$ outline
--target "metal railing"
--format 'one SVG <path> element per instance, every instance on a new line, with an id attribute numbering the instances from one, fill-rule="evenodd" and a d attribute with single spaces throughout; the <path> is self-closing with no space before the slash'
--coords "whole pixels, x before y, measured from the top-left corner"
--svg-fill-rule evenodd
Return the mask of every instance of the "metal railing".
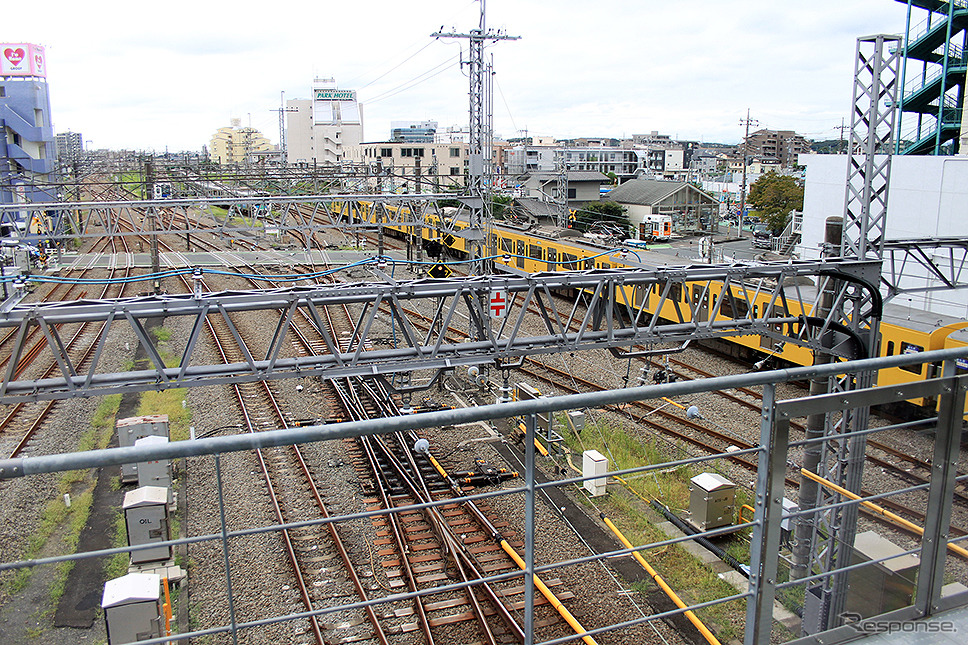
<path id="1" fill-rule="evenodd" d="M 752 645 L 796 637 L 798 633 L 774 632 L 775 601 L 785 604 L 793 611 L 811 612 L 808 588 L 897 557 L 897 553 L 861 564 L 839 563 L 834 571 L 812 571 L 801 580 L 783 580 L 787 566 L 781 546 L 782 523 L 843 506 L 899 495 L 924 494 L 924 536 L 919 547 L 903 552 L 920 556 L 916 589 L 907 604 L 887 615 L 893 620 L 912 621 L 953 607 L 968 605 L 968 592 L 943 597 L 941 591 L 949 545 L 965 542 L 968 537 L 951 538 L 948 533 L 955 487 L 968 479 L 956 473 L 968 375 L 956 375 L 956 359 L 968 358 L 968 347 L 889 357 L 737 375 L 407 415 L 390 418 L 301 427 L 253 434 L 210 437 L 156 445 L 37 456 L 0 461 L 0 479 L 140 462 L 212 455 L 216 470 L 223 455 L 234 452 L 419 429 L 519 417 L 526 419 L 523 484 L 515 488 L 465 496 L 470 501 L 517 494 L 523 496 L 525 571 L 488 576 L 489 583 L 521 576 L 527 595 L 533 591 L 533 574 L 546 574 L 565 567 L 651 551 L 694 540 L 696 536 L 680 536 L 562 561 L 536 549 L 535 530 L 535 502 L 551 488 L 570 487 L 603 475 L 538 482 L 534 443 L 538 415 L 671 397 L 689 397 L 741 387 L 763 386 L 763 402 L 759 443 L 751 448 L 683 458 L 607 473 L 610 481 L 687 466 L 714 466 L 717 461 L 741 456 L 756 457 L 757 466 L 750 550 L 750 576 L 747 588 L 719 598 L 589 629 L 585 634 L 593 636 L 736 600 L 746 601 L 745 644 Z M 800 472 L 790 467 L 798 452 L 810 443 L 845 440 L 845 435 L 802 441 L 790 441 L 791 419 L 807 415 L 936 396 L 938 411 L 931 421 L 936 428 L 931 483 L 884 492 L 864 500 L 845 499 L 829 507 L 786 512 L 782 504 L 787 477 Z M 776 400 L 777 384 L 922 363 L 944 364 L 943 376 L 900 385 L 788 400 Z M 256 630 L 260 627 L 467 587 L 480 581 L 447 584 L 429 591 L 393 594 L 387 597 L 262 618 L 239 617 L 230 624 L 210 626 L 142 642 L 159 643 L 214 634 Z M 227 554 L 231 541 L 292 528 L 347 521 L 451 503 L 446 501 L 336 516 L 321 520 L 228 530 L 167 541 L 170 546 L 220 543 Z M 101 558 L 165 544 L 153 544 L 0 563 L 0 572 L 87 558 Z M 822 643 L 837 643 L 853 638 L 877 617 L 850 615 L 843 619 L 856 622 L 825 633 Z M 698 532 L 699 537 L 714 538 L 736 530 L 733 526 Z M 860 430 L 856 435 L 903 429 L 905 424 Z M 545 640 L 544 645 L 576 641 L 578 636 Z M 231 589 L 232 574 L 226 557 L 226 589 Z M 526 645 L 534 643 L 534 632 L 526 630 Z M 810 635 L 801 642 L 821 642 Z"/>

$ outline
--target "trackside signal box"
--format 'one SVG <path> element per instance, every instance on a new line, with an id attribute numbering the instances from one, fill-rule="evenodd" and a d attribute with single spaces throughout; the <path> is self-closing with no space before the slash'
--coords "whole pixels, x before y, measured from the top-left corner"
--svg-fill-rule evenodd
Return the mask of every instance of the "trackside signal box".
<path id="1" fill-rule="evenodd" d="M 164 636 L 160 589 L 160 576 L 156 574 L 131 573 L 122 577 L 107 581 L 104 586 L 102 602 L 109 645 L 141 641 Z"/>
<path id="2" fill-rule="evenodd" d="M 735 494 L 736 484 L 715 473 L 704 473 L 693 477 L 690 481 L 690 516 L 692 524 L 703 531 L 725 526 L 732 525 L 735 507 Z"/>
<path id="3" fill-rule="evenodd" d="M 158 542 L 166 542 L 169 538 L 168 499 L 170 494 L 167 488 L 152 486 L 145 486 L 125 494 L 123 506 L 129 546 L 138 546 Z M 173 556 L 169 544 L 157 547 L 133 551 L 130 554 L 132 564 L 169 560 Z"/>
<path id="4" fill-rule="evenodd" d="M 139 487 L 153 486 L 171 489 L 172 481 L 170 460 L 164 459 L 137 463 L 137 480 Z M 144 447 L 164 445 L 168 444 L 168 438 L 160 436 L 148 436 L 136 440 L 134 446 L 139 447 Z"/>
<path id="5" fill-rule="evenodd" d="M 168 415 L 148 415 L 147 416 L 131 417 L 118 420 L 116 425 L 120 447 L 129 447 L 134 446 L 137 440 L 148 436 L 161 436 L 169 439 Z M 137 468 L 136 463 L 122 464 L 121 473 L 121 483 L 134 483 L 138 481 Z"/>

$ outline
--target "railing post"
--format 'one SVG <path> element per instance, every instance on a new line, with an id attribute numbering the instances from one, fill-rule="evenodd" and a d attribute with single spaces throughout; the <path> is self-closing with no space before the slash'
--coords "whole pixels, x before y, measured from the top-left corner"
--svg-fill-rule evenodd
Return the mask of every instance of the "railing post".
<path id="1" fill-rule="evenodd" d="M 789 438 L 789 418 L 777 410 L 775 403 L 775 385 L 769 384 L 763 387 L 760 448 L 758 459 L 755 509 L 753 534 L 751 539 L 750 596 L 747 601 L 745 645 L 769 645 L 772 626 L 773 608 L 777 578 L 781 531 L 782 508 Z"/>
<path id="2" fill-rule="evenodd" d="M 917 581 L 917 591 L 914 604 L 920 616 L 927 616 L 939 610 L 939 603 L 944 573 L 957 467 L 960 450 L 962 421 L 965 405 L 965 392 L 968 387 L 968 375 L 955 378 L 945 378 L 939 397 L 939 409 L 935 439 L 934 451 L 931 462 L 931 481 L 928 493 L 924 531 L 922 538 L 921 559 Z M 954 361 L 945 361 L 943 374 L 948 375 L 954 372 Z"/>
<path id="3" fill-rule="evenodd" d="M 537 415 L 531 412 L 525 419 L 526 430 L 525 445 L 525 555 L 524 598 L 525 605 L 524 622 L 525 645 L 533 645 L 534 641 L 533 617 L 534 603 L 534 541 L 535 523 L 534 519 L 535 505 L 535 446 Z"/>
<path id="4" fill-rule="evenodd" d="M 238 639 L 234 606 L 234 597 L 232 591 L 229 554 L 229 548 L 225 512 L 223 487 L 220 464 L 220 454 L 214 455 L 215 461 L 220 520 L 221 526 L 222 541 L 226 580 L 227 601 L 228 605 L 231 631 L 233 643 L 238 645 Z"/>

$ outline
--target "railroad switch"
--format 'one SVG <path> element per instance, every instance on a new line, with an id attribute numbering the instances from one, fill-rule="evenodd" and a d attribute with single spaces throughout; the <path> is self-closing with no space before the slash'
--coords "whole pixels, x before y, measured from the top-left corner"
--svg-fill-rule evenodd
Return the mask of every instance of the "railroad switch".
<path id="1" fill-rule="evenodd" d="M 475 470 L 458 473 L 452 475 L 455 480 L 462 484 L 473 486 L 496 485 L 505 480 L 518 477 L 518 473 L 504 468 L 496 468 L 490 465 L 484 459 L 477 459 L 475 462 Z"/>

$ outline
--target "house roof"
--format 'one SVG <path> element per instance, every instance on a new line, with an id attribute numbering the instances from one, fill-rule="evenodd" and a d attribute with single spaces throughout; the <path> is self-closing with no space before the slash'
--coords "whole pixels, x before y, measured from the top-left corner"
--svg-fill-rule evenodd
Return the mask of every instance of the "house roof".
<path id="1" fill-rule="evenodd" d="M 584 181 L 597 181 L 602 183 L 609 180 L 607 176 L 597 171 L 569 171 L 567 174 L 567 179 L 569 182 Z"/>
<path id="2" fill-rule="evenodd" d="M 557 216 L 557 212 L 553 205 L 546 203 L 534 198 L 515 198 L 514 204 L 521 207 L 525 212 L 536 218 L 553 218 Z"/>
<path id="3" fill-rule="evenodd" d="M 676 192 L 691 184 L 684 182 L 647 179 L 642 178 L 627 181 L 603 196 L 606 200 L 629 204 L 652 205 L 657 203 Z"/>
<path id="4" fill-rule="evenodd" d="M 608 176 L 596 171 L 567 171 L 567 181 L 571 182 L 592 181 L 602 183 L 609 181 Z M 529 175 L 540 182 L 545 183 L 552 181 L 556 181 L 557 177 L 556 173 L 546 172 L 536 172 Z"/>

